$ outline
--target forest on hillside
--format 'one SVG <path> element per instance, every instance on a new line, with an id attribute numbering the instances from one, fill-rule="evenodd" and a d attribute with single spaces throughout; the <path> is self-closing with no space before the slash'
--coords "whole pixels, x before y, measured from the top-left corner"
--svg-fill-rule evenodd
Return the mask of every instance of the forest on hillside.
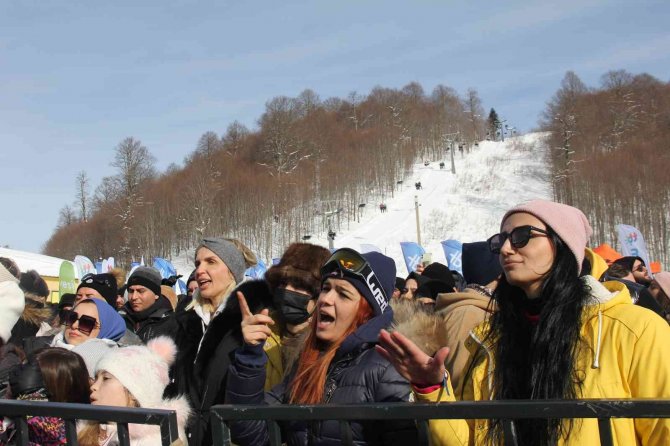
<path id="1" fill-rule="evenodd" d="M 156 256 L 167 257 L 194 246 L 205 235 L 225 235 L 241 239 L 266 260 L 278 255 L 290 242 L 302 240 L 306 235 L 337 229 L 356 219 L 363 205 L 375 206 L 394 194 L 417 159 L 438 160 L 449 146 L 467 149 L 487 135 L 487 124 L 478 91 L 471 89 L 461 96 L 452 88 L 440 84 L 428 95 L 419 83 L 411 83 L 400 89 L 376 87 L 366 97 L 352 92 L 347 98 L 320 99 L 315 92 L 307 89 L 296 98 L 276 97 L 268 101 L 256 129 L 249 129 L 237 122 L 232 122 L 220 136 L 214 131 L 205 132 L 181 168 L 174 163 L 163 173 L 156 172 L 153 153 L 135 137 L 128 137 L 118 144 L 110 161 L 117 174 L 105 178 L 93 189 L 88 171 L 81 171 L 76 179 L 75 201 L 62 208 L 58 226 L 44 247 L 43 253 L 69 259 L 80 253 L 91 258 L 115 256 L 119 265 L 126 266 L 134 259 Z M 494 136 L 495 128 L 488 130 Z"/>
<path id="2" fill-rule="evenodd" d="M 541 128 L 551 132 L 549 154 L 555 199 L 582 209 L 594 228 L 593 244 L 607 243 L 616 248 L 615 224 L 635 225 L 644 235 L 652 259 L 661 261 L 666 270 L 670 265 L 670 83 L 661 81 L 647 74 L 634 75 L 621 70 L 603 74 L 599 88 L 588 88 L 573 71 L 566 74 L 559 89 L 547 105 L 541 121 Z"/>

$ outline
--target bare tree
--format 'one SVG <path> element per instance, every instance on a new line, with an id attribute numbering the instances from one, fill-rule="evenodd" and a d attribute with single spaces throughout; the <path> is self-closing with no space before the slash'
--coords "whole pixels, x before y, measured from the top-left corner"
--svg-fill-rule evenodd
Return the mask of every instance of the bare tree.
<path id="1" fill-rule="evenodd" d="M 120 197 L 120 203 L 118 216 L 122 227 L 123 240 L 120 249 L 122 258 L 128 263 L 132 252 L 131 237 L 135 215 L 137 207 L 143 205 L 141 190 L 141 185 L 155 176 L 155 159 L 148 150 L 139 140 L 130 137 L 123 140 L 116 148 L 114 161 L 110 164 L 118 170 L 115 180 Z"/>
<path id="2" fill-rule="evenodd" d="M 76 214 L 73 208 L 69 205 L 65 205 L 59 212 L 59 216 L 58 225 L 60 228 L 69 226 L 77 221 Z"/>
<path id="3" fill-rule="evenodd" d="M 89 191 L 90 181 L 86 172 L 82 170 L 78 174 L 76 180 L 76 198 L 79 208 L 81 221 L 85 222 L 88 221 L 88 216 L 90 211 L 89 206 Z"/>

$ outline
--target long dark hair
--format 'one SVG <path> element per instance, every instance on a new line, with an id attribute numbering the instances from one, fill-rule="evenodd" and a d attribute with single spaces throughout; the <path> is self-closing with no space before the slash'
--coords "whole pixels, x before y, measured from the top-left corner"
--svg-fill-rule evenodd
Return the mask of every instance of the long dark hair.
<path id="1" fill-rule="evenodd" d="M 582 311 L 590 297 L 590 289 L 577 275 L 577 263 L 574 255 L 552 229 L 548 227 L 549 236 L 555 250 L 555 260 L 543 283 L 539 300 L 531 303 L 522 290 L 508 283 L 504 275 L 494 294 L 498 310 L 491 318 L 489 335 L 485 341 L 494 344 L 493 399 L 575 399 L 582 384 L 576 369 L 577 350 L 586 347 L 580 337 Z M 562 422 L 558 419 L 515 420 L 518 444 L 555 445 L 560 438 L 567 438 L 573 426 L 573 421 Z M 501 420 L 492 420 L 488 434 L 489 440 L 494 444 L 501 444 L 503 437 L 503 428 Z M 530 306 L 541 304 L 538 323 L 532 323 L 524 313 Z"/>
<path id="2" fill-rule="evenodd" d="M 35 359 L 39 365 L 44 381 L 45 386 L 49 394 L 49 401 L 54 402 L 81 403 L 86 404 L 90 403 L 90 394 L 89 377 L 85 362 L 80 356 L 73 352 L 60 348 L 50 347 L 38 351 L 35 355 Z"/>

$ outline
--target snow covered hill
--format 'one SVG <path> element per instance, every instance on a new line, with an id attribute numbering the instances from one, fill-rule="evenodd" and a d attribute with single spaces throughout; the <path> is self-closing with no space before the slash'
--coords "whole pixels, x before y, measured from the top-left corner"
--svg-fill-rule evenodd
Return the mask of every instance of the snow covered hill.
<path id="1" fill-rule="evenodd" d="M 497 231 L 500 220 L 505 211 L 516 204 L 534 198 L 551 198 L 551 188 L 545 163 L 545 134 L 534 133 L 498 142 L 482 142 L 471 153 L 455 154 L 456 175 L 451 173 L 449 154 L 446 153 L 444 170 L 439 168 L 439 161 L 435 161 L 426 166 L 422 163 L 416 165 L 413 172 L 393 198 L 385 201 L 387 212 L 381 213 L 377 203 L 368 203 L 359 221 L 336 229 L 335 247 L 350 247 L 361 251 L 361 244 L 373 244 L 396 261 L 399 277 L 407 274 L 400 247 L 401 241 L 417 241 L 415 209 L 415 195 L 420 205 L 421 244 L 432 256 L 434 261 L 446 263 L 440 241 L 448 239 L 456 239 L 465 242 L 484 240 Z M 35 254 L 5 250 L 4 255 L 15 258 L 22 270 L 35 269 L 42 274 L 58 276 L 57 267 L 61 260 Z M 179 273 L 187 277 L 193 268 L 193 251 L 174 257 L 173 263 Z M 314 234 L 310 242 L 328 246 L 327 234 Z M 416 190 L 413 183 L 421 181 L 422 190 Z"/>
<path id="2" fill-rule="evenodd" d="M 378 203 L 368 203 L 358 223 L 354 222 L 336 230 L 335 248 L 349 247 L 361 251 L 361 244 L 373 244 L 396 261 L 398 276 L 405 276 L 407 272 L 400 248 L 401 241 L 417 241 L 415 209 L 415 195 L 420 203 L 421 244 L 432 256 L 434 261 L 447 264 L 440 242 L 447 239 L 455 239 L 465 242 L 484 240 L 498 231 L 500 220 L 505 211 L 516 204 L 535 198 L 551 198 L 551 188 L 545 163 L 545 135 L 540 132 L 508 139 L 504 142 L 481 141 L 480 146 L 469 153 L 456 153 L 455 160 L 456 175 L 451 173 L 449 153 L 444 160 L 446 166 L 440 170 L 438 160 L 426 166 L 422 163 L 416 164 L 413 175 L 405 180 L 401 190 L 397 191 L 393 199 L 386 199 L 387 213 L 380 213 Z M 180 256 L 172 261 L 180 274 L 187 276 L 193 268 L 192 253 Z M 312 234 L 310 242 L 328 247 L 327 234 Z M 421 181 L 422 190 L 416 190 L 413 183 Z"/>

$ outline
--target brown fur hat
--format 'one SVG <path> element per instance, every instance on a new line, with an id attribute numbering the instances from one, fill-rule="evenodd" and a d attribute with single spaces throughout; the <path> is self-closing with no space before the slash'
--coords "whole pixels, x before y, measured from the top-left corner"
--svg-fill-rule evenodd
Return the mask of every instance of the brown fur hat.
<path id="1" fill-rule="evenodd" d="M 274 293 L 275 289 L 281 286 L 291 285 L 296 288 L 304 289 L 308 291 L 314 296 L 318 295 L 321 284 L 321 278 L 320 269 L 330 256 L 330 252 L 326 248 L 316 245 L 308 243 L 292 243 L 286 250 L 282 256 L 279 263 L 271 267 L 266 273 L 265 278 L 269 285 L 270 291 Z"/>

